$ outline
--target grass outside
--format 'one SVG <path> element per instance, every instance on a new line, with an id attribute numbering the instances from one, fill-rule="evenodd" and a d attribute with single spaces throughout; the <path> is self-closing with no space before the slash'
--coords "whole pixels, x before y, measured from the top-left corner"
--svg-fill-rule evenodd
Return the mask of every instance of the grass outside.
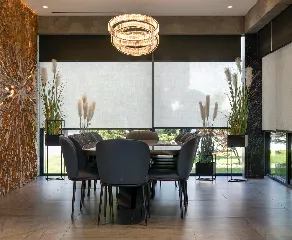
<path id="1" fill-rule="evenodd" d="M 270 161 L 271 171 L 271 175 L 276 176 L 283 178 L 286 178 L 286 150 L 280 150 L 276 151 L 272 151 L 270 155 Z"/>
<path id="2" fill-rule="evenodd" d="M 55 155 L 51 154 L 53 155 L 49 155 L 49 173 L 60 173 L 60 165 L 61 167 L 60 158 L 60 153 L 58 156 L 57 154 Z M 222 158 L 219 160 L 217 160 L 217 167 L 216 169 L 217 173 L 227 173 L 227 159 Z M 233 173 L 242 173 L 242 169 L 241 165 L 235 164 L 233 164 Z M 229 158 L 228 170 L 229 174 L 231 167 L 230 160 Z M 45 160 L 44 167 L 45 167 L 44 171 L 46 174 L 46 162 Z M 192 173 L 195 173 L 195 163 L 194 166 L 192 170 Z M 64 171 L 64 160 L 63 163 L 63 167 L 62 171 Z M 234 158 L 234 163 L 236 163 L 236 161 Z"/>

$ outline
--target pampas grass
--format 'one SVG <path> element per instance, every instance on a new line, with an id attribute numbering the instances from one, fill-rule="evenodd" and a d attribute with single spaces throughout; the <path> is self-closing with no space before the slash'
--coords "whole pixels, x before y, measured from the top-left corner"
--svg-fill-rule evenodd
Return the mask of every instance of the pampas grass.
<path id="1" fill-rule="evenodd" d="M 46 85 L 47 81 L 48 81 L 48 77 L 47 68 L 41 68 L 41 79 L 42 85 Z"/>
<path id="2" fill-rule="evenodd" d="M 85 94 L 83 94 L 82 97 L 83 105 L 87 100 L 87 95 Z"/>
<path id="3" fill-rule="evenodd" d="M 247 67 L 246 70 L 246 85 L 249 89 L 250 88 L 253 78 L 253 68 L 251 67 Z"/>
<path id="4" fill-rule="evenodd" d="M 232 74 L 233 85 L 235 90 L 237 89 L 238 81 L 238 75 L 235 73 Z"/>
<path id="5" fill-rule="evenodd" d="M 218 104 L 216 101 L 214 110 L 213 115 L 213 121 L 216 119 L 218 111 Z"/>
<path id="6" fill-rule="evenodd" d="M 201 118 L 203 122 L 203 127 L 206 128 L 205 130 L 210 127 L 213 126 L 213 123 L 209 122 L 209 118 L 210 106 L 210 95 L 207 95 L 205 104 L 204 105 L 201 101 L 199 102 Z M 218 104 L 216 101 L 214 108 L 212 121 L 214 122 L 215 118 L 216 119 L 218 112 Z"/>
<path id="7" fill-rule="evenodd" d="M 231 72 L 230 68 L 225 68 L 225 72 L 226 78 L 228 83 L 231 83 Z"/>
<path id="8" fill-rule="evenodd" d="M 85 94 L 83 94 L 81 99 L 79 99 L 77 104 L 78 110 L 78 114 L 80 122 L 80 128 L 82 129 L 88 128 L 94 115 L 96 104 L 96 102 L 94 101 L 89 105 L 88 101 L 87 100 L 87 95 Z"/>
<path id="9" fill-rule="evenodd" d="M 78 115 L 80 119 L 82 116 L 82 102 L 80 98 L 78 101 Z"/>
<path id="10" fill-rule="evenodd" d="M 241 74 L 242 71 L 241 62 L 242 62 L 241 57 L 240 59 L 239 57 L 235 59 L 236 65 L 238 69 L 238 70 Z"/>
<path id="11" fill-rule="evenodd" d="M 57 71 L 57 60 L 56 59 L 52 59 L 52 71 L 54 74 L 55 75 Z"/>
<path id="12" fill-rule="evenodd" d="M 58 73 L 56 77 L 56 82 L 55 82 L 57 89 L 61 84 L 61 77 Z"/>
<path id="13" fill-rule="evenodd" d="M 200 110 L 201 118 L 204 122 L 205 118 L 205 112 L 204 107 L 201 101 L 199 102 Z"/>
<path id="14" fill-rule="evenodd" d="M 209 116 L 210 102 L 210 95 L 207 95 L 206 97 L 205 112 L 205 116 L 208 121 Z"/>
<path id="15" fill-rule="evenodd" d="M 87 100 L 84 104 L 83 102 L 83 114 L 84 120 L 87 118 L 88 114 L 88 104 Z"/>

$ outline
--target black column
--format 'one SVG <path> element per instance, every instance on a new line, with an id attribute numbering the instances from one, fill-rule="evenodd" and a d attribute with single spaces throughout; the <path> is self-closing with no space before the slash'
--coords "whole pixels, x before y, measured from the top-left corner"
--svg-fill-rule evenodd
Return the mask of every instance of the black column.
<path id="1" fill-rule="evenodd" d="M 246 177 L 251 178 L 263 178 L 265 174 L 264 146 L 265 142 L 264 133 L 262 130 L 262 60 L 259 55 L 258 46 L 258 34 L 247 34 L 245 37 L 245 67 L 252 67 L 255 77 L 250 89 L 248 99 L 249 110 L 247 131 L 248 137 L 248 146 L 246 150 L 245 164 L 245 168 L 244 173 Z"/>

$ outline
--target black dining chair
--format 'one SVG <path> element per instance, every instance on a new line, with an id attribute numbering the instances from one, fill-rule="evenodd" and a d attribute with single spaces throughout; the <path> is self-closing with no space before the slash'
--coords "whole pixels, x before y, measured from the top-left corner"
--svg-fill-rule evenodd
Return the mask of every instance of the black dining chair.
<path id="1" fill-rule="evenodd" d="M 60 135 L 59 140 L 64 158 L 64 160 L 69 180 L 73 181 L 73 189 L 72 206 L 72 210 L 71 217 L 73 220 L 74 208 L 75 197 L 76 187 L 76 182 L 79 181 L 84 182 L 82 181 L 91 180 L 99 180 L 99 176 L 97 172 L 91 172 L 83 169 L 79 169 L 77 153 L 73 143 L 69 138 Z M 82 206 L 85 194 L 84 184 L 81 184 L 81 193 L 80 206 L 80 210 L 82 210 Z"/>
<path id="2" fill-rule="evenodd" d="M 111 215 L 111 221 L 113 222 L 114 217 L 113 210 L 113 200 L 112 187 L 142 187 L 142 204 L 145 215 L 145 223 L 147 226 L 147 221 L 149 206 L 149 177 L 148 173 L 150 160 L 150 151 L 148 145 L 143 142 L 137 141 L 130 141 L 123 139 L 118 139 L 114 140 L 107 140 L 96 143 L 96 152 L 97 166 L 99 170 L 101 185 L 100 200 L 98 216 L 98 225 L 100 221 L 101 208 L 103 193 L 103 189 L 105 186 L 105 196 L 104 217 L 106 217 L 107 191 L 106 188 L 109 187 L 109 200 Z"/>
<path id="3" fill-rule="evenodd" d="M 79 169 L 85 170 L 86 169 L 96 169 L 96 160 L 90 162 L 85 153 L 82 149 L 84 145 L 89 144 L 88 139 L 84 136 L 80 134 L 73 134 L 75 135 L 70 135 L 69 138 L 73 143 L 75 147 L 77 153 Z M 91 182 L 92 181 L 88 181 L 88 191 L 87 196 L 90 196 Z M 97 181 L 94 181 L 94 191 L 96 191 L 96 187 Z M 87 183 L 83 182 L 84 188 L 86 188 L 86 184 Z"/>
<path id="4" fill-rule="evenodd" d="M 94 143 L 97 142 L 95 138 L 91 132 L 85 132 L 81 134 L 86 137 L 90 142 L 90 143 Z"/>
<path id="5" fill-rule="evenodd" d="M 181 137 L 180 141 L 182 145 L 185 141 L 186 143 L 186 141 L 189 137 L 193 136 L 193 133 L 187 132 Z"/>
<path id="6" fill-rule="evenodd" d="M 175 141 L 177 144 L 181 143 L 181 140 L 184 135 L 184 133 L 180 133 L 180 134 L 176 136 Z"/>
<path id="7" fill-rule="evenodd" d="M 91 132 L 91 133 L 95 139 L 97 143 L 97 141 L 102 141 L 103 139 L 101 135 L 99 133 L 95 132 Z"/>
<path id="8" fill-rule="evenodd" d="M 184 212 L 187 212 L 188 199 L 187 186 L 187 181 L 191 172 L 193 166 L 194 158 L 196 154 L 198 147 L 200 139 L 198 136 L 194 136 L 191 140 L 187 141 L 182 147 L 177 158 L 175 158 L 176 162 L 176 170 L 170 169 L 156 169 L 151 168 L 149 172 L 150 179 L 153 181 L 178 181 L 179 185 L 180 208 L 181 210 L 181 218 L 184 218 Z M 155 186 L 152 186 L 152 194 L 154 197 Z"/>

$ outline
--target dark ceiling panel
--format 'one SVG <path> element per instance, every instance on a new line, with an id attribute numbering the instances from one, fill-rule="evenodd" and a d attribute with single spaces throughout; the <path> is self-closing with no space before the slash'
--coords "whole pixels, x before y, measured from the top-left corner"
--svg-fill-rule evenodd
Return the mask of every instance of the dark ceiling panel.
<path id="1" fill-rule="evenodd" d="M 110 36 L 96 35 L 95 36 L 89 35 L 41 35 L 39 42 L 40 55 L 39 56 L 41 62 L 47 62 L 54 58 L 61 62 L 70 62 L 74 61 L 85 62 L 98 62 L 139 61 L 152 61 L 152 55 L 150 54 L 146 56 L 138 57 L 127 56 L 119 52 L 111 45 Z M 241 51 L 241 36 L 187 36 L 160 36 L 160 43 L 158 47 L 154 52 L 154 57 L 155 61 L 190 61 L 213 62 L 227 62 L 234 61 L 235 57 L 240 57 Z"/>
<path id="2" fill-rule="evenodd" d="M 262 57 L 263 57 L 271 52 L 271 23 L 268 24 L 258 32 L 258 46 L 259 56 Z"/>
<path id="3" fill-rule="evenodd" d="M 156 50 L 154 55 L 155 57 L 155 61 L 177 61 L 210 62 L 227 62 L 234 61 L 236 58 L 241 56 L 241 36 L 203 36 L 160 36 L 160 45 Z"/>
<path id="4" fill-rule="evenodd" d="M 278 16 L 272 21 L 272 45 L 273 51 L 274 51 L 286 45 L 291 42 L 292 42 L 292 5 L 289 7 Z"/>
<path id="5" fill-rule="evenodd" d="M 110 36 L 102 35 L 41 35 L 39 41 L 39 61 L 44 62 L 51 61 L 51 59 L 56 59 L 61 62 L 71 62 L 75 61 L 82 62 L 120 62 L 128 61 L 132 62 L 141 61 L 151 61 L 152 59 L 151 54 L 146 56 L 136 57 L 126 55 L 119 52 L 116 48 L 112 46 Z"/>

